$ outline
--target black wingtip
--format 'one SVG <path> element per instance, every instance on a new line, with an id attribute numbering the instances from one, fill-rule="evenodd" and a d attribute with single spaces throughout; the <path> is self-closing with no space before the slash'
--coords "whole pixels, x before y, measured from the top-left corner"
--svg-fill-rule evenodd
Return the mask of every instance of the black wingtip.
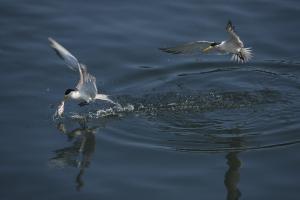
<path id="1" fill-rule="evenodd" d="M 234 30 L 234 27 L 231 20 L 229 18 L 226 28 L 226 30 Z"/>
<path id="2" fill-rule="evenodd" d="M 174 50 L 171 48 L 159 48 L 159 50 L 160 50 L 167 53 L 174 54 L 179 54 L 182 52 L 175 50 Z"/>
<path id="3" fill-rule="evenodd" d="M 165 48 L 161 47 L 157 49 L 159 49 L 159 50 L 164 52 L 168 52 L 168 48 Z"/>
<path id="4" fill-rule="evenodd" d="M 159 50 L 166 52 L 166 51 L 170 51 L 170 48 L 159 48 Z"/>

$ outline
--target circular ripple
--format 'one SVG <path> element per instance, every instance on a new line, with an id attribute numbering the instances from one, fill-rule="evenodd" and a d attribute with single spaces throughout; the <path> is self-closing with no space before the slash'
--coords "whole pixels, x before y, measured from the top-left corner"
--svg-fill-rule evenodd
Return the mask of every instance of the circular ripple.
<path id="1" fill-rule="evenodd" d="M 147 76 L 144 71 L 131 75 L 131 77 L 138 77 L 141 72 L 146 78 L 142 84 L 129 82 L 124 92 L 129 91 L 131 93 L 113 97 L 121 105 L 106 108 L 90 110 L 83 115 L 77 113 L 72 115 L 72 118 L 84 117 L 95 122 L 111 116 L 122 116 L 121 120 L 114 122 L 113 134 L 109 136 L 109 141 L 147 148 L 159 148 L 179 151 L 198 152 L 238 151 L 277 147 L 299 143 L 300 139 L 299 133 L 300 105 L 299 84 L 297 66 L 292 64 L 285 65 L 281 63 L 258 63 L 254 66 L 232 66 L 228 67 L 222 62 L 211 67 L 200 64 L 191 64 L 175 66 L 171 68 L 158 69 L 146 68 L 153 71 Z M 151 85 L 152 79 L 161 79 L 160 84 Z M 135 89 L 144 93 L 136 94 L 132 93 Z M 291 69 L 295 70 L 295 73 L 291 73 Z M 288 73 L 284 70 L 289 67 Z"/>

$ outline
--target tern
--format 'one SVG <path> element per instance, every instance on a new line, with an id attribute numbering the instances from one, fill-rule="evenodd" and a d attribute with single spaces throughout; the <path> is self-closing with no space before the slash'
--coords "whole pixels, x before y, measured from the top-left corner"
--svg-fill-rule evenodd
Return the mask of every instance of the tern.
<path id="1" fill-rule="evenodd" d="M 227 31 L 229 35 L 229 39 L 225 41 L 220 42 L 200 41 L 192 42 L 168 48 L 160 48 L 160 51 L 161 50 L 168 53 L 177 54 L 181 54 L 199 52 L 205 53 L 228 54 L 232 54 L 231 60 L 239 62 L 244 63 L 248 61 L 252 58 L 252 52 L 251 48 L 245 48 L 243 43 L 237 34 L 233 25 L 231 21 L 229 20 L 226 27 L 226 31 Z"/>
<path id="2" fill-rule="evenodd" d="M 66 49 L 52 38 L 48 38 L 50 45 L 55 51 L 60 58 L 64 60 L 67 66 L 74 71 L 79 71 L 79 81 L 76 87 L 72 89 L 66 89 L 64 94 L 64 98 L 60 105 L 59 105 L 56 113 L 60 116 L 63 114 L 65 101 L 72 99 L 75 100 L 80 101 L 79 105 L 81 106 L 86 105 L 96 100 L 103 100 L 115 104 L 107 95 L 103 94 L 98 94 L 98 90 L 96 84 L 96 78 L 87 71 L 87 67 L 83 64 L 79 62 L 77 58 L 74 56 Z"/>

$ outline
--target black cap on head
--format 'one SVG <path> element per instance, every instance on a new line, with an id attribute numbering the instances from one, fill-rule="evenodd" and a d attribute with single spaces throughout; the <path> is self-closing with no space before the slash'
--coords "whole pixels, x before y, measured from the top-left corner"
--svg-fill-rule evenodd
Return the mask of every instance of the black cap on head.
<path id="1" fill-rule="evenodd" d="M 214 42 L 209 45 L 213 47 L 215 46 L 220 44 L 221 43 Z"/>
<path id="2" fill-rule="evenodd" d="M 64 94 L 67 95 L 71 92 L 76 90 L 73 89 L 67 89 Z"/>

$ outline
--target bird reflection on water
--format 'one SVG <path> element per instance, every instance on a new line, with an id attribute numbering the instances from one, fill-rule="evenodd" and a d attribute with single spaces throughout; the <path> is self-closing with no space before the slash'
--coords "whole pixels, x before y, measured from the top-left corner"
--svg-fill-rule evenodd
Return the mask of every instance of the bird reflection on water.
<path id="1" fill-rule="evenodd" d="M 73 141 L 73 144 L 71 146 L 59 149 L 54 150 L 55 156 L 49 161 L 57 166 L 64 166 L 62 167 L 69 166 L 79 168 L 79 171 L 75 179 L 76 183 L 76 188 L 78 191 L 84 186 L 84 182 L 83 177 L 86 168 L 88 168 L 91 162 L 92 157 L 95 150 L 96 143 L 95 136 L 98 130 L 98 127 L 93 127 L 91 128 L 87 127 L 85 122 L 81 122 L 79 128 L 76 128 L 70 131 L 67 129 L 65 124 L 61 123 L 58 124 L 57 127 L 59 131 L 67 136 L 70 141 Z"/>
<path id="2" fill-rule="evenodd" d="M 227 191 L 227 200 L 237 200 L 241 197 L 241 193 L 237 185 L 240 179 L 240 168 L 242 163 L 241 162 L 238 157 L 239 152 L 231 152 L 226 155 L 226 156 L 228 167 L 229 167 L 226 173 L 225 174 L 225 178 L 224 183 L 226 187 Z"/>
<path id="3" fill-rule="evenodd" d="M 133 103 L 134 110 L 126 111 L 122 112 L 121 119 L 125 118 L 130 120 L 132 118 L 134 123 L 136 116 L 140 120 L 152 121 L 159 133 L 143 132 L 135 131 L 136 126 L 131 126 L 122 120 L 119 123 L 130 130 L 130 135 L 127 130 L 122 132 L 122 142 L 127 144 L 143 146 L 151 148 L 161 148 L 167 151 L 177 151 L 189 153 L 197 153 L 201 156 L 202 154 L 219 153 L 226 154 L 225 158 L 223 162 L 227 161 L 228 169 L 223 168 L 225 177 L 221 176 L 228 193 L 223 195 L 230 200 L 240 199 L 242 193 L 239 189 L 238 185 L 240 177 L 240 169 L 242 165 L 239 156 L 242 151 L 248 151 L 253 149 L 268 148 L 275 146 L 277 144 L 267 145 L 257 145 L 263 143 L 260 137 L 254 137 L 255 133 L 249 129 L 253 123 L 257 124 L 256 119 L 262 114 L 256 110 L 262 107 L 265 109 L 269 106 L 281 102 L 282 96 L 279 92 L 271 90 L 260 90 L 249 92 L 230 92 L 202 94 L 203 93 L 192 93 L 185 95 L 174 93 L 168 93 L 164 95 L 158 94 L 153 94 L 135 98 L 128 96 L 124 100 L 123 104 Z M 112 116 L 100 116 L 101 120 L 96 117 L 96 127 L 92 127 L 85 121 L 93 119 L 77 118 L 70 118 L 79 120 L 79 127 L 69 131 L 64 123 L 59 123 L 57 127 L 60 132 L 66 135 L 73 144 L 69 147 L 56 150 L 55 155 L 50 161 L 58 165 L 69 166 L 79 168 L 79 171 L 75 179 L 78 191 L 84 186 L 84 177 L 85 170 L 89 167 L 95 148 L 95 135 L 104 120 L 110 121 Z M 242 111 L 244 114 L 236 115 Z M 171 104 L 171 102 L 176 102 L 176 104 Z M 64 120 L 68 123 L 68 119 Z"/>
<path id="4" fill-rule="evenodd" d="M 238 185 L 240 178 L 240 170 L 242 163 L 238 156 L 240 152 L 238 151 L 232 151 L 227 154 L 226 157 L 228 167 L 229 167 L 225 174 L 224 183 L 227 190 L 227 200 L 236 200 L 240 199 L 241 195 L 242 195 L 238 187 Z M 241 139 L 239 138 L 234 138 L 230 146 L 233 148 L 237 147 L 238 149 L 241 145 Z"/>

